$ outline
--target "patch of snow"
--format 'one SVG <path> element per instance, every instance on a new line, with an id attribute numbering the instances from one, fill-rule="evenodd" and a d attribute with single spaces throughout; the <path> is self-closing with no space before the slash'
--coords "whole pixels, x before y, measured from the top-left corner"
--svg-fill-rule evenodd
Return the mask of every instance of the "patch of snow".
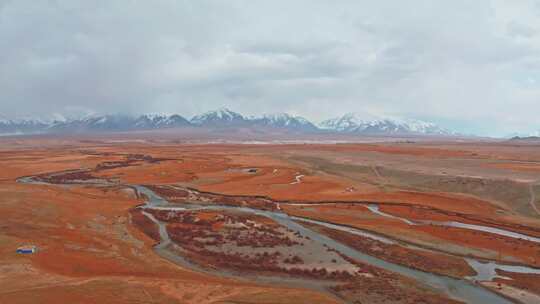
<path id="1" fill-rule="evenodd" d="M 294 181 L 290 183 L 291 185 L 296 184 L 302 183 L 301 182 L 301 181 L 304 176 L 305 175 L 303 175 L 299 174 L 301 175 L 296 175 L 295 177 L 295 181 Z"/>

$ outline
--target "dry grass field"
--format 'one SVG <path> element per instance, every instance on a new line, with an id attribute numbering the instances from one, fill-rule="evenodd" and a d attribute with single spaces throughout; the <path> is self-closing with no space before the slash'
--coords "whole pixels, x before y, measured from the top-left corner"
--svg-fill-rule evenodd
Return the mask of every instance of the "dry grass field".
<path id="1" fill-rule="evenodd" d="M 447 303 L 474 302 L 492 297 L 502 302 L 540 303 L 540 146 L 518 146 L 507 143 L 465 142 L 439 142 L 360 144 L 192 144 L 173 141 L 46 138 L 1 138 L 0 156 L 0 303 L 313 303 Z M 424 275 L 462 286 L 465 296 L 430 285 Z M 23 245 L 36 245 L 37 253 L 17 254 L 16 249 Z M 162 201 L 151 206 L 152 197 L 136 186 L 144 186 Z M 376 258 L 376 263 L 363 255 Z"/>

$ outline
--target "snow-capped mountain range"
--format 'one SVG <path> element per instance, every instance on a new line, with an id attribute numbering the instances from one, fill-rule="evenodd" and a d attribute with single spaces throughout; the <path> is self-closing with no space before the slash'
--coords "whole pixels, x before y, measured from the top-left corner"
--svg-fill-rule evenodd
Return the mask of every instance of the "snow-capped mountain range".
<path id="1" fill-rule="evenodd" d="M 0 134 L 19 134 L 34 133 L 38 130 L 41 130 L 48 127 L 48 123 L 44 122 L 40 120 L 28 119 L 23 119 L 13 120 L 2 118 L 0 116 Z"/>
<path id="2" fill-rule="evenodd" d="M 349 113 L 342 116 L 326 120 L 320 123 L 319 127 L 322 129 L 331 130 L 341 132 L 367 134 L 419 134 L 442 135 L 454 135 L 451 131 L 442 128 L 433 123 L 419 120 L 384 117 L 379 117 L 371 115 L 366 116 L 355 113 Z"/>
<path id="3" fill-rule="evenodd" d="M 197 128 L 244 128 L 277 129 L 289 132 L 312 132 L 384 135 L 453 135 L 455 134 L 432 123 L 418 120 L 389 118 L 383 118 L 370 115 L 369 116 L 351 113 L 335 118 L 324 121 L 317 125 L 300 116 L 293 116 L 285 113 L 269 114 L 253 117 L 247 117 L 225 108 L 207 112 L 193 117 L 189 120 L 177 114 L 170 115 L 148 114 L 138 116 L 116 115 L 93 115 L 81 118 L 55 120 L 48 122 L 37 120 L 18 120 L 0 119 L 0 134 L 74 133 L 124 131 L 190 127 Z"/>
<path id="4" fill-rule="evenodd" d="M 168 128 L 189 126 L 190 124 L 186 119 L 178 115 L 143 115 L 136 117 L 121 115 L 107 115 L 103 116 L 98 116 L 79 119 L 70 119 L 62 121 L 54 121 L 50 123 L 45 131 L 52 132 L 75 132 L 98 131 L 117 131 L 140 130 L 151 129 Z"/>

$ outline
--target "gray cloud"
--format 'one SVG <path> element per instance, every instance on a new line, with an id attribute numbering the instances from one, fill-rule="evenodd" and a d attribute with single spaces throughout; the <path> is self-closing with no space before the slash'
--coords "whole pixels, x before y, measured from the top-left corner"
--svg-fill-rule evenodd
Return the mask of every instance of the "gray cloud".
<path id="1" fill-rule="evenodd" d="M 540 112 L 540 37 L 540 10 L 537 1 L 410 1 L 399 3 L 392 1 L 252 1 L 127 1 L 10 1 L 0 0 L 0 112 L 5 116 L 48 116 L 81 112 L 111 113 L 176 112 L 188 115 L 223 106 L 248 114 L 288 111 L 316 120 L 353 111 L 368 111 L 435 120 L 460 131 L 502 136 L 513 131 L 527 132 L 540 129 L 536 113 Z"/>

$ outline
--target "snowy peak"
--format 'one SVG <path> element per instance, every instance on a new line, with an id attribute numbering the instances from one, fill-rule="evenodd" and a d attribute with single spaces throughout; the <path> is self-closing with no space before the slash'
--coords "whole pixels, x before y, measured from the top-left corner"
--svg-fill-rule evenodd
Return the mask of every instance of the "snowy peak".
<path id="1" fill-rule="evenodd" d="M 316 131 L 317 127 L 306 119 L 302 117 L 298 116 L 292 116 L 286 113 L 277 113 L 275 114 L 267 114 L 260 117 L 251 118 L 251 121 L 256 125 L 279 128 L 289 129 L 293 129 L 301 131 Z"/>
<path id="2" fill-rule="evenodd" d="M 402 121 L 402 125 L 406 126 L 408 130 L 414 133 L 429 134 L 434 134 L 447 135 L 451 134 L 451 132 L 445 129 L 444 129 L 433 123 L 419 120 L 408 119 L 403 122 Z"/>
<path id="3" fill-rule="evenodd" d="M 342 116 L 330 119 L 323 121 L 320 125 L 321 128 L 331 130 L 343 132 L 351 132 L 373 128 L 379 127 L 389 129 L 392 127 L 397 127 L 395 123 L 391 119 L 383 117 L 367 114 L 352 113 L 348 113 Z"/>
<path id="4" fill-rule="evenodd" d="M 340 117 L 332 118 L 324 121 L 320 123 L 320 128 L 325 129 L 342 132 L 349 132 L 354 130 L 365 121 L 362 120 L 353 113 L 349 113 Z"/>
<path id="5" fill-rule="evenodd" d="M 154 127 L 163 123 L 163 121 L 167 119 L 167 117 L 162 115 L 148 114 L 144 115 L 142 115 L 135 120 L 134 125 L 139 128 L 154 128 Z"/>
<path id="6" fill-rule="evenodd" d="M 209 127 L 255 127 L 276 128 L 303 131 L 313 131 L 318 130 L 316 126 L 304 118 L 298 116 L 294 116 L 284 113 L 269 114 L 258 117 L 245 117 L 240 114 L 225 108 L 222 108 L 214 111 L 210 111 L 200 115 L 195 116 L 191 119 L 191 123 L 198 126 Z"/>
<path id="7" fill-rule="evenodd" d="M 190 122 L 196 125 L 218 125 L 222 124 L 229 125 L 242 124 L 247 120 L 240 114 L 232 111 L 226 108 L 220 108 L 220 109 L 212 111 L 207 112 L 193 117 Z"/>
<path id="8" fill-rule="evenodd" d="M 168 116 L 169 115 L 153 114 L 147 114 L 139 116 L 135 121 L 134 124 L 134 128 L 145 129 L 170 128 L 174 127 L 178 127 L 189 126 L 190 124 L 188 120 L 181 116 L 176 114 Z"/>
<path id="9" fill-rule="evenodd" d="M 185 118 L 177 114 L 175 114 L 168 116 L 165 120 L 161 122 L 160 126 L 174 127 L 189 126 L 190 124 L 190 122 Z"/>
<path id="10" fill-rule="evenodd" d="M 439 127 L 433 123 L 419 120 L 384 117 L 380 117 L 372 115 L 360 115 L 356 113 L 349 113 L 342 116 L 323 121 L 319 126 L 323 129 L 340 132 L 358 133 L 365 134 L 412 134 L 435 135 L 450 135 L 450 132 Z"/>

